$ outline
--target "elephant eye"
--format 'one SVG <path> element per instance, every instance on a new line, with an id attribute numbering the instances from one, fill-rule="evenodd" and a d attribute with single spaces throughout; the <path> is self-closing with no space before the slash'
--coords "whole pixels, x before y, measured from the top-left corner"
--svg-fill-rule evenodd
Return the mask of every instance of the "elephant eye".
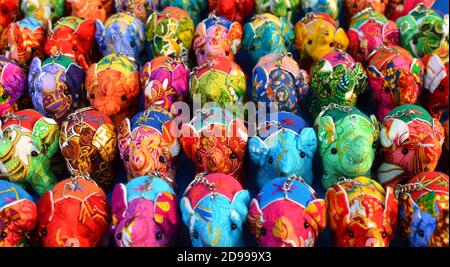
<path id="1" fill-rule="evenodd" d="M 271 164 L 273 163 L 273 158 L 271 157 L 268 158 L 268 163 Z"/>
<path id="2" fill-rule="evenodd" d="M 385 93 L 389 93 L 390 89 L 387 87 L 384 89 Z"/>
<path id="3" fill-rule="evenodd" d="M 335 43 L 334 45 L 334 42 L 332 42 L 328 45 L 331 47 L 334 47 Z"/>
<path id="4" fill-rule="evenodd" d="M 418 42 L 417 37 L 414 37 L 412 41 L 414 45 L 415 43 L 415 46 Z"/>
<path id="5" fill-rule="evenodd" d="M 36 151 L 31 151 L 31 156 L 34 157 L 38 156 L 38 152 Z"/>
<path id="6" fill-rule="evenodd" d="M 124 158 L 125 161 L 129 161 L 129 155 L 126 155 Z"/>
<path id="7" fill-rule="evenodd" d="M 135 42 L 133 40 L 130 44 L 131 47 L 135 47 Z"/>
<path id="8" fill-rule="evenodd" d="M 8 99 L 9 95 L 9 94 L 5 92 L 2 96 L 3 101 L 4 100 Z"/>
<path id="9" fill-rule="evenodd" d="M 227 51 L 225 52 L 226 56 L 229 56 L 230 53 L 231 52 Z"/>
<path id="10" fill-rule="evenodd" d="M 7 233 L 4 231 L 2 231 L 0 235 L 1 238 L 4 239 L 7 237 Z"/>
<path id="11" fill-rule="evenodd" d="M 45 228 L 41 231 L 41 236 L 47 236 L 47 232 Z"/>
<path id="12" fill-rule="evenodd" d="M 332 148 L 331 151 L 332 154 L 336 154 L 337 153 L 337 149 L 336 148 Z"/>
<path id="13" fill-rule="evenodd" d="M 201 55 L 204 55 L 205 53 L 204 49 L 203 48 L 200 52 Z"/>
<path id="14" fill-rule="evenodd" d="M 122 237 L 122 233 L 119 232 L 116 236 L 116 237 L 119 241 Z"/>
<path id="15" fill-rule="evenodd" d="M 304 222 L 304 228 L 309 228 L 309 226 L 310 226 L 308 222 Z"/>
<path id="16" fill-rule="evenodd" d="M 161 240 L 162 238 L 163 237 L 161 232 L 157 232 L 155 236 L 157 240 Z"/>
<path id="17" fill-rule="evenodd" d="M 237 154 L 234 152 L 233 151 L 230 155 L 230 159 L 236 159 L 237 158 Z"/>
<path id="18" fill-rule="evenodd" d="M 194 238 L 197 239 L 198 239 L 199 235 L 198 232 L 194 232 L 193 235 Z"/>
<path id="19" fill-rule="evenodd" d="M 285 43 L 286 48 L 287 47 L 291 44 L 287 41 Z"/>
<path id="20" fill-rule="evenodd" d="M 98 9 L 102 9 L 103 7 L 104 6 L 100 5 L 99 4 Z"/>
<path id="21" fill-rule="evenodd" d="M 10 49 L 9 45 L 8 47 L 7 45 L 6 50 L 9 51 Z"/>
<path id="22" fill-rule="evenodd" d="M 166 158 L 165 157 L 161 155 L 160 157 L 159 155 L 159 162 L 164 163 L 166 163 Z"/>
<path id="23" fill-rule="evenodd" d="M 374 143 L 372 145 L 373 148 L 376 148 L 378 146 L 376 145 L 378 144 Z"/>
<path id="24" fill-rule="evenodd" d="M 261 235 L 265 236 L 266 234 L 266 230 L 263 226 L 263 228 L 261 228 L 260 233 Z"/>
<path id="25" fill-rule="evenodd" d="M 427 168 L 426 166 L 424 169 L 424 172 L 428 172 L 429 170 L 428 166 Z"/>
<path id="26" fill-rule="evenodd" d="M 234 230 L 237 228 L 237 225 L 234 223 L 231 224 L 231 229 Z"/>
<path id="27" fill-rule="evenodd" d="M 351 238 L 355 237 L 354 236 L 354 232 L 350 230 L 349 229 L 348 234 L 350 237 Z"/>
<path id="28" fill-rule="evenodd" d="M 423 229 L 419 229 L 418 231 L 418 235 L 421 237 L 424 237 L 424 233 Z"/>
<path id="29" fill-rule="evenodd" d="M 255 46 L 253 45 L 251 45 L 250 48 L 250 50 L 255 50 Z"/>
<path id="30" fill-rule="evenodd" d="M 52 8 L 50 9 L 52 13 L 55 12 L 55 8 L 54 7 L 50 7 Z"/>
<path id="31" fill-rule="evenodd" d="M 121 97 L 122 101 L 126 101 L 127 100 L 127 96 L 125 95 L 124 95 Z"/>
<path id="32" fill-rule="evenodd" d="M 409 151 L 407 148 L 403 148 L 402 150 L 402 154 L 407 155 Z"/>
<path id="33" fill-rule="evenodd" d="M 178 38 L 176 42 L 178 43 L 176 44 L 181 44 L 183 42 L 179 39 Z"/>
<path id="34" fill-rule="evenodd" d="M 308 40 L 308 45 L 311 45 L 312 44 L 312 40 Z"/>
<path id="35" fill-rule="evenodd" d="M 198 163 L 202 163 L 202 160 L 201 156 L 197 156 L 197 161 Z"/>
<path id="36" fill-rule="evenodd" d="M 106 50 L 106 45 L 102 45 L 101 48 L 102 50 Z"/>
<path id="37" fill-rule="evenodd" d="M 382 232 L 382 238 L 386 238 L 387 235 L 386 232 Z"/>
<path id="38" fill-rule="evenodd" d="M 77 46 L 73 46 L 72 50 L 73 48 L 73 51 L 77 51 Z"/>
<path id="39" fill-rule="evenodd" d="M 301 152 L 300 155 L 301 158 L 304 158 L 305 157 L 305 153 L 303 152 Z"/>
<path id="40" fill-rule="evenodd" d="M 91 99 L 94 99 L 95 98 L 95 94 L 92 93 L 89 95 Z"/>
<path id="41" fill-rule="evenodd" d="M 438 88 L 439 91 L 444 91 L 444 87 L 441 85 L 439 85 Z"/>
<path id="42" fill-rule="evenodd" d="M 65 89 L 64 94 L 69 95 L 70 95 L 70 91 L 69 90 L 66 90 Z"/>

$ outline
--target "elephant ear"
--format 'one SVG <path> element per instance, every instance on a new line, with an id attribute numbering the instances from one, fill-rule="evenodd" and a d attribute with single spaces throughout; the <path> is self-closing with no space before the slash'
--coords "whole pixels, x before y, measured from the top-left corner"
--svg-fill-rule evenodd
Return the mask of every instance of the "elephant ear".
<path id="1" fill-rule="evenodd" d="M 182 216 L 182 219 L 184 223 L 189 229 L 190 232 L 193 232 L 196 220 L 195 212 L 194 211 L 191 206 L 190 200 L 186 197 L 183 197 L 180 202 L 180 208 Z"/>
<path id="2" fill-rule="evenodd" d="M 349 40 L 346 33 L 344 29 L 340 28 L 336 30 L 334 39 L 336 43 L 336 46 L 337 48 L 345 51 L 348 48 L 349 44 Z"/>
<path id="3" fill-rule="evenodd" d="M 248 133 L 243 121 L 239 119 L 234 119 L 229 125 L 227 131 L 227 137 L 228 137 L 230 141 L 229 142 L 230 147 L 235 153 L 242 154 L 245 152 L 246 146 L 248 139 Z"/>
<path id="4" fill-rule="evenodd" d="M 127 191 L 126 186 L 122 183 L 120 183 L 115 186 L 113 191 L 111 201 L 112 199 L 112 205 L 111 209 L 112 217 L 112 228 L 115 229 L 120 222 L 122 220 L 125 218 L 127 209 L 128 209 L 127 196 Z"/>
<path id="5" fill-rule="evenodd" d="M 86 212 L 80 212 L 79 221 L 85 225 L 94 236 L 93 240 L 97 241 L 101 241 L 101 237 L 105 234 L 108 229 L 109 223 L 109 214 L 110 208 L 108 204 L 104 195 L 97 194 L 93 194 L 84 201 L 83 200 L 81 210 Z"/>
<path id="6" fill-rule="evenodd" d="M 252 23 L 247 23 L 244 25 L 243 34 L 243 39 L 242 41 L 244 49 L 249 50 L 250 50 L 255 39 L 255 30 L 251 24 Z"/>
<path id="7" fill-rule="evenodd" d="M 120 124 L 118 131 L 117 140 L 118 138 L 118 147 L 121 159 L 124 160 L 125 156 L 128 155 L 129 151 L 129 145 L 131 141 L 131 127 L 129 118 L 125 118 Z"/>
<path id="8" fill-rule="evenodd" d="M 154 219 L 156 223 L 160 226 L 165 236 L 171 237 L 175 234 L 179 224 L 178 203 L 178 201 L 175 195 L 169 192 L 161 192 L 157 197 L 155 201 L 154 212 Z"/>
<path id="9" fill-rule="evenodd" d="M 307 205 L 304 212 L 310 215 L 312 219 L 312 221 L 311 225 L 313 228 L 316 234 L 318 234 L 320 230 L 321 231 L 325 230 L 326 226 L 327 216 L 326 210 L 327 212 L 325 200 L 321 199 L 316 199 L 310 202 Z"/>
<path id="10" fill-rule="evenodd" d="M 410 71 L 415 81 L 421 88 L 424 80 L 423 78 L 424 76 L 424 71 L 425 67 L 423 61 L 420 59 L 414 58 L 412 61 L 410 68 Z"/>
<path id="11" fill-rule="evenodd" d="M 444 143 L 445 139 L 445 130 L 444 128 L 438 119 L 433 118 L 433 131 L 435 135 L 439 140 L 441 147 Z"/>
<path id="12" fill-rule="evenodd" d="M 237 225 L 241 225 L 246 221 L 248 213 L 248 206 L 250 202 L 250 196 L 249 191 L 245 190 L 241 190 L 235 194 L 232 201 L 231 202 L 230 210 L 231 212 L 230 216 L 230 220 L 236 224 Z"/>
<path id="13" fill-rule="evenodd" d="M 34 145 L 45 155 L 50 158 L 55 154 L 58 149 L 59 145 L 59 135 L 60 133 L 59 126 L 56 121 L 50 118 L 42 117 L 37 121 L 33 127 L 32 136 L 32 140 Z"/>
<path id="14" fill-rule="evenodd" d="M 35 87 L 33 85 L 36 78 L 39 77 L 42 71 L 42 62 L 40 58 L 38 57 L 34 57 L 31 63 L 29 72 L 28 77 L 28 86 L 30 94 L 32 93 L 32 89 Z"/>
<path id="15" fill-rule="evenodd" d="M 85 77 L 85 72 L 83 68 L 76 64 L 70 64 L 70 65 L 66 72 L 66 82 L 75 102 L 81 103 L 83 96 L 83 88 Z"/>
<path id="16" fill-rule="evenodd" d="M 96 19 L 95 22 L 95 39 L 100 50 L 102 55 L 106 52 L 102 47 L 107 47 L 106 36 L 106 31 L 104 26 L 100 19 Z"/>
<path id="17" fill-rule="evenodd" d="M 148 42 L 152 45 L 155 31 L 157 18 L 157 13 L 155 12 L 151 14 L 147 20 L 146 25 L 146 38 Z M 156 56 L 155 54 L 154 56 Z"/>
<path id="18" fill-rule="evenodd" d="M 371 125 L 374 131 L 374 141 L 378 140 L 380 133 L 380 128 L 379 123 L 375 115 L 371 114 L 373 115 L 370 115 L 371 123 Z"/>
<path id="19" fill-rule="evenodd" d="M 93 101 L 89 96 L 89 94 L 93 93 L 95 94 L 97 90 L 98 85 L 97 74 L 97 63 L 94 63 L 87 69 L 86 74 L 85 87 L 87 95 L 87 98 L 91 104 L 92 106 L 92 101 Z"/>
<path id="20" fill-rule="evenodd" d="M 228 37 L 230 41 L 231 45 L 230 46 L 233 53 L 234 54 L 236 55 L 238 51 L 241 47 L 241 45 L 243 30 L 241 24 L 238 22 L 236 21 L 232 23 L 230 29 L 228 33 Z"/>
<path id="21" fill-rule="evenodd" d="M 200 135 L 194 127 L 194 126 L 189 123 L 186 123 L 182 125 L 182 133 L 179 139 L 183 150 L 185 154 L 189 159 L 194 160 L 199 146 L 200 144 Z"/>
<path id="22" fill-rule="evenodd" d="M 38 217 L 38 219 L 40 227 L 44 227 L 50 223 L 52 221 L 54 213 L 54 203 L 53 192 L 51 191 L 47 191 L 47 192 L 43 194 L 39 201 L 37 205 Z"/>
<path id="23" fill-rule="evenodd" d="M 308 74 L 305 70 L 301 69 L 300 70 L 297 76 L 297 80 L 296 84 L 298 84 L 297 92 L 299 96 L 306 96 L 308 92 L 309 88 L 310 78 Z"/>
<path id="24" fill-rule="evenodd" d="M 407 124 L 402 120 L 394 118 L 389 119 L 384 121 L 380 133 L 380 139 L 381 143 L 384 148 L 388 148 L 394 145 L 397 146 L 401 146 L 401 144 L 409 138 L 409 129 Z"/>
<path id="25" fill-rule="evenodd" d="M 92 144 L 96 147 L 100 155 L 103 160 L 108 162 L 113 160 L 116 154 L 116 150 L 117 138 L 115 130 L 113 124 L 103 123 L 96 131 L 94 135 L 92 140 Z"/>
<path id="26" fill-rule="evenodd" d="M 80 45 L 85 53 L 88 53 L 93 45 L 94 37 L 96 34 L 96 21 L 95 21 L 91 19 L 86 19 L 81 22 L 80 23 L 74 33 L 74 35 L 77 40 L 78 45 Z"/>
<path id="27" fill-rule="evenodd" d="M 330 228 L 333 232 L 341 232 L 345 231 L 345 227 L 349 222 L 349 210 L 350 212 L 349 204 L 346 192 L 338 185 L 334 185 L 329 188 L 326 193 L 325 199 L 326 203 L 326 209 L 327 209 Z"/>
<path id="28" fill-rule="evenodd" d="M 248 151 L 251 161 L 255 164 L 259 166 L 263 166 L 266 160 L 266 158 L 269 152 L 269 149 L 265 143 L 257 136 L 251 137 L 248 143 Z"/>
<path id="29" fill-rule="evenodd" d="M 398 216 L 398 201 L 395 195 L 395 192 L 391 186 L 387 186 L 384 206 L 383 217 L 383 224 L 389 235 L 392 235 L 394 229 L 396 228 Z"/>
<path id="30" fill-rule="evenodd" d="M 297 50 L 303 50 L 303 47 L 306 41 L 307 31 L 306 26 L 305 24 L 301 22 L 297 22 L 294 28 L 295 37 L 295 41 L 294 45 Z"/>
<path id="31" fill-rule="evenodd" d="M 247 216 L 249 223 L 251 233 L 255 235 L 257 239 L 260 235 L 260 230 L 262 229 L 264 222 L 264 217 L 263 212 L 260 207 L 257 199 L 252 199 L 251 203 L 250 204 L 248 214 Z"/>
<path id="32" fill-rule="evenodd" d="M 315 151 L 316 153 L 317 145 L 317 137 L 315 132 L 313 128 L 304 128 L 297 137 L 297 148 L 306 154 L 309 158 L 313 158 Z"/>
<path id="33" fill-rule="evenodd" d="M 318 126 L 317 131 L 317 135 L 319 142 L 325 142 L 329 144 L 335 142 L 336 134 L 336 130 L 333 118 L 330 116 L 319 116 L 315 123 L 316 126 Z"/>
<path id="34" fill-rule="evenodd" d="M 288 45 L 286 45 L 286 48 L 289 52 L 291 49 L 292 42 L 293 42 L 295 37 L 294 32 L 291 28 L 291 24 L 287 18 L 285 17 L 280 17 L 281 23 L 281 32 L 285 34 L 282 35 L 285 41 L 284 44 L 288 43 Z"/>
<path id="35" fill-rule="evenodd" d="M 14 224 L 17 228 L 21 230 L 21 231 L 28 232 L 32 231 L 35 227 L 38 219 L 37 216 L 37 208 L 35 203 L 27 199 L 23 199 L 25 200 L 20 201 L 15 205 L 15 209 L 19 211 L 20 213 L 20 220 L 15 221 Z"/>
<path id="36" fill-rule="evenodd" d="M 164 123 L 162 127 L 162 133 L 161 137 L 164 142 L 168 145 L 170 153 L 171 153 L 172 157 L 174 157 L 178 155 L 180 151 L 180 145 L 175 131 L 177 130 L 175 124 L 171 121 Z"/>

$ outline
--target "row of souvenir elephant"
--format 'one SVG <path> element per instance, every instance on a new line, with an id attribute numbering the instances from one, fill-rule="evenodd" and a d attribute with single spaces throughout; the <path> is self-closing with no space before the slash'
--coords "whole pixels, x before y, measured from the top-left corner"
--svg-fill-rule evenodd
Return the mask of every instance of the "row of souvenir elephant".
<path id="1" fill-rule="evenodd" d="M 279 177 L 264 185 L 257 197 L 250 201 L 249 192 L 243 188 L 237 180 L 227 174 L 215 173 L 198 175 L 188 187 L 180 200 L 170 183 L 164 177 L 149 175 L 133 179 L 126 184 L 116 184 L 110 206 L 104 191 L 91 180 L 82 177 L 66 179 L 60 182 L 51 190 L 46 192 L 37 203 L 19 186 L 13 183 L 0 180 L 0 200 L 4 205 L 0 211 L 0 246 L 7 246 L 86 247 L 112 244 L 122 247 L 150 247 L 173 246 L 183 236 L 182 226 L 189 235 L 193 247 L 212 247 L 245 246 L 243 233 L 248 227 L 261 247 L 317 247 L 319 235 L 329 226 L 334 244 L 341 247 L 375 247 L 388 246 L 397 231 L 410 246 L 448 247 L 448 175 L 437 172 L 426 172 L 417 175 L 401 186 L 384 188 L 374 180 L 362 176 L 351 179 L 340 179 L 338 183 L 329 188 L 324 199 L 319 199 L 313 189 L 299 176 Z"/>

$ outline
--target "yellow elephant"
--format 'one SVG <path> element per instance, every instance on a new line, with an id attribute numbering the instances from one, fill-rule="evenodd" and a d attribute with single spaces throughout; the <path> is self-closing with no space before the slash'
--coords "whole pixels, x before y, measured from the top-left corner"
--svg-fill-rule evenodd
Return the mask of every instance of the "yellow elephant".
<path id="1" fill-rule="evenodd" d="M 303 68 L 310 67 L 311 63 L 317 62 L 324 56 L 338 49 L 346 51 L 349 41 L 345 31 L 337 26 L 332 18 L 328 14 L 322 13 L 307 13 L 304 18 L 297 23 L 294 30 L 295 34 L 295 47 L 298 51 L 300 58 L 300 64 Z"/>

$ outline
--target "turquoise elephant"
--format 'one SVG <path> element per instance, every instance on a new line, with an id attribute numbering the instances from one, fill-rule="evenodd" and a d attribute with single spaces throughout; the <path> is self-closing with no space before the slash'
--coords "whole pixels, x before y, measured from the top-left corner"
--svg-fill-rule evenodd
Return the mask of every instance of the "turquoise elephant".
<path id="1" fill-rule="evenodd" d="M 162 0 L 160 1 L 161 9 L 165 7 L 171 6 L 174 7 L 178 7 L 186 11 L 194 22 L 194 25 L 197 25 L 202 19 L 202 15 L 204 15 L 208 10 L 208 1 L 206 0 Z"/>
<path id="2" fill-rule="evenodd" d="M 263 56 L 273 53 L 278 53 L 289 52 L 294 41 L 294 32 L 290 25 L 290 23 L 286 17 L 277 17 L 269 13 L 257 14 L 252 20 L 244 25 L 243 34 L 243 39 L 242 43 L 245 50 L 247 50 L 254 65 Z"/>
<path id="3" fill-rule="evenodd" d="M 183 222 L 188 227 L 193 247 L 240 247 L 244 246 L 243 233 L 244 223 L 247 219 L 248 207 L 250 200 L 250 196 L 248 191 L 243 189 L 239 182 L 231 176 L 220 173 L 215 173 L 204 176 L 201 174 L 189 185 L 180 204 Z"/>
<path id="4" fill-rule="evenodd" d="M 273 179 L 281 176 L 298 175 L 302 177 L 308 184 L 312 184 L 313 178 L 312 161 L 317 148 L 317 138 L 314 129 L 309 127 L 301 117 L 288 112 L 278 112 L 267 116 L 266 123 L 275 120 L 280 124 L 270 132 L 260 130 L 257 136 L 250 138 L 248 145 L 248 150 L 251 161 L 258 167 L 257 177 L 257 183 L 260 188 Z"/>

